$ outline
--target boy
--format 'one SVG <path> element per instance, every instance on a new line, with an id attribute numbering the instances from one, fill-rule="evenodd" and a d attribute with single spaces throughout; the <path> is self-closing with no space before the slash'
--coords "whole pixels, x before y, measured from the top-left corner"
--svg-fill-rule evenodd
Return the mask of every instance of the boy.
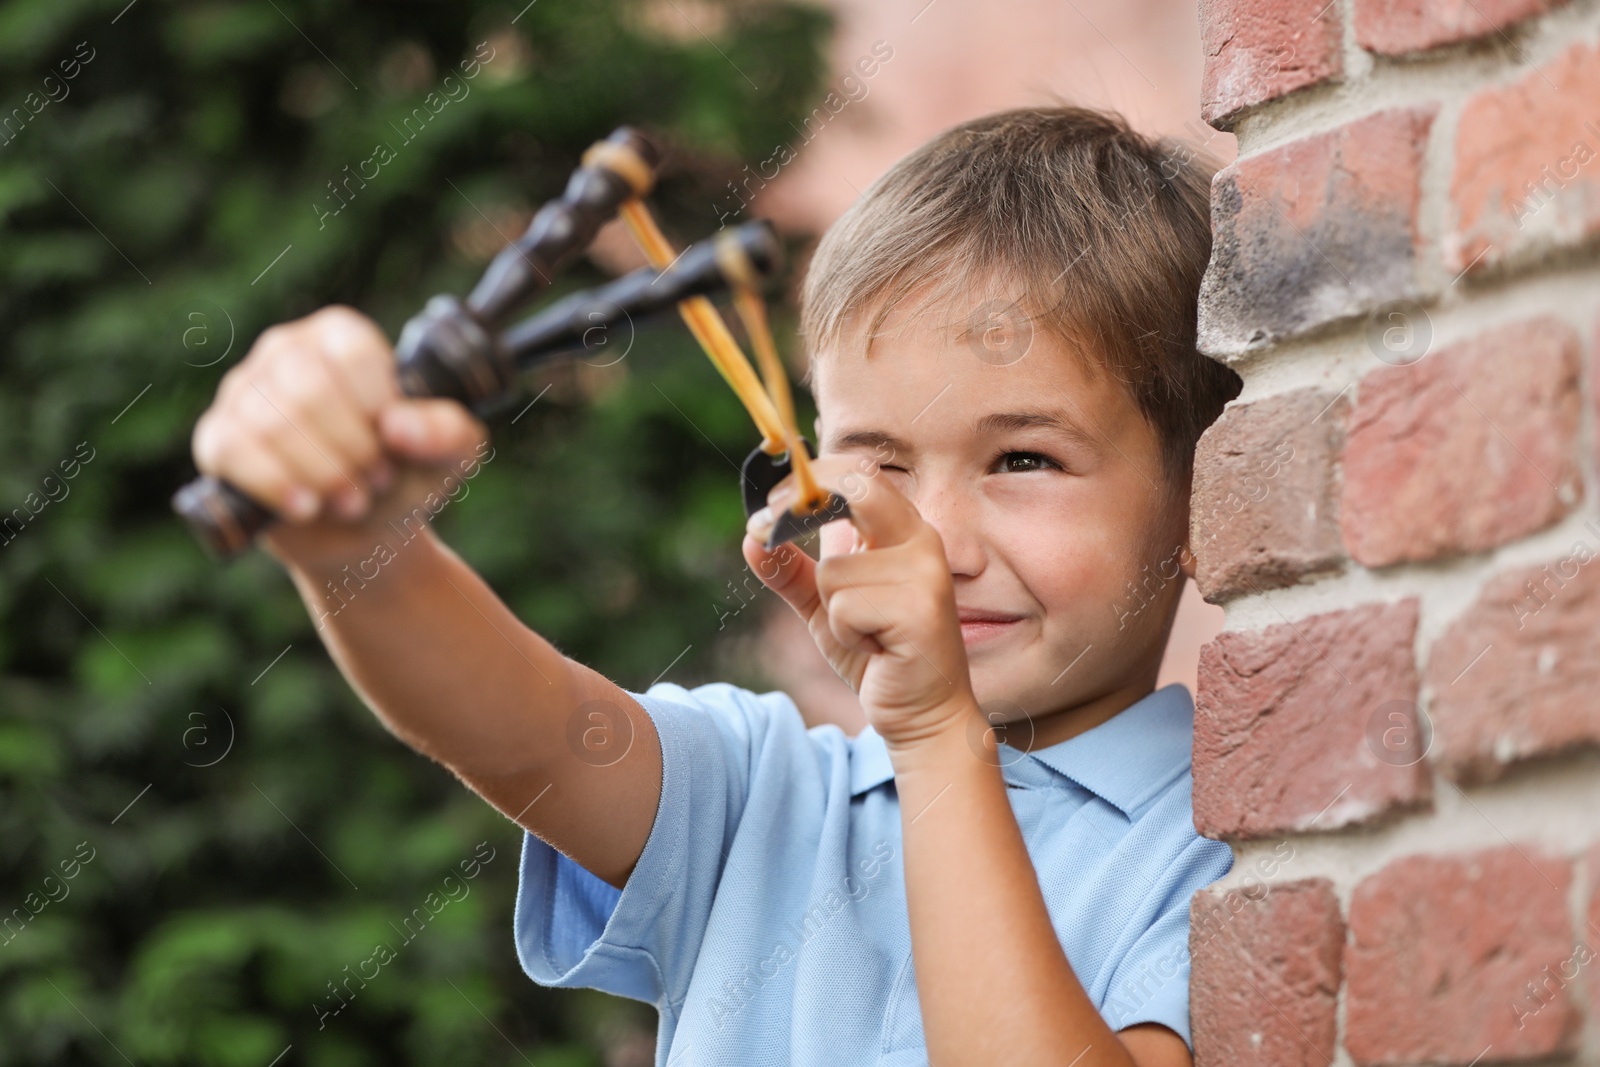
<path id="1" fill-rule="evenodd" d="M 819 416 L 819 478 L 850 498 L 853 518 L 824 528 L 820 561 L 790 546 L 764 550 L 765 528 L 791 488 L 780 484 L 743 545 L 749 565 L 801 616 L 831 664 L 858 692 L 870 726 L 853 740 L 831 725 L 806 731 L 791 700 L 720 685 L 627 693 L 534 635 L 431 533 L 408 544 L 320 632 L 341 669 L 394 734 L 447 767 L 526 830 L 514 932 L 523 966 L 540 983 L 601 988 L 658 1006 L 658 1064 L 1188 1064 L 1187 941 L 1189 897 L 1230 868 L 1229 848 L 1195 835 L 1190 804 L 1191 703 L 1180 685 L 1152 692 L 1189 556 L 1186 501 L 1195 440 L 1238 389 L 1237 376 L 1195 353 L 1195 299 L 1209 253 L 1208 172 L 1180 147 L 1139 138 L 1114 116 L 1057 107 L 992 115 L 947 132 L 892 168 L 822 239 L 801 299 Z M 264 333 L 195 430 L 196 462 L 289 516 L 266 539 L 314 611 L 349 560 L 370 557 L 389 520 L 411 512 L 444 465 L 473 453 L 485 430 L 452 402 L 399 397 L 387 341 L 366 318 L 334 307 Z"/>

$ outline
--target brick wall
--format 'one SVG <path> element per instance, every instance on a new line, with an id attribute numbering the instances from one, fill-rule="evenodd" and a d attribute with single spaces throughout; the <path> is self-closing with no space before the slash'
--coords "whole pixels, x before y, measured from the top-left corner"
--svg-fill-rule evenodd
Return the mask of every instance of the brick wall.
<path id="1" fill-rule="evenodd" d="M 1228 629 L 1201 654 L 1195 741 L 1195 819 L 1202 832 L 1235 845 L 1235 872 L 1193 902 L 1191 1003 L 1200 1065 L 1600 1063 L 1600 408 L 1600 0 L 1201 0 L 1206 120 L 1239 136 L 1240 157 L 1213 182 L 1215 246 L 1200 305 L 1202 347 L 1243 375 L 1245 390 L 1200 444 L 1192 532 L 1202 593 L 1227 607 Z"/>

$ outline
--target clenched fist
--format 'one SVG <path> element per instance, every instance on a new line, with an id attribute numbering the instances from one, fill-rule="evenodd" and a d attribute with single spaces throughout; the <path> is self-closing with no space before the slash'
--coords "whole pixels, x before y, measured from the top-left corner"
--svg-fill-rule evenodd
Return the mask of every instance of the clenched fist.
<path id="1" fill-rule="evenodd" d="M 191 444 L 197 468 L 225 480 L 278 513 L 282 520 L 265 537 L 267 547 L 286 563 L 330 562 L 372 548 L 372 531 L 392 517 L 411 511 L 438 486 L 443 469 L 475 451 L 487 437 L 485 427 L 455 400 L 406 398 L 399 391 L 392 346 L 374 322 L 349 307 L 329 306 L 298 320 L 274 326 L 262 333 L 244 359 L 224 376 L 214 401 L 197 423 Z"/>
<path id="2" fill-rule="evenodd" d="M 750 517 L 744 555 L 755 572 L 798 613 L 834 670 L 857 691 L 868 720 L 889 745 L 911 745 L 953 726 L 963 728 L 975 705 L 949 564 L 939 532 L 921 517 L 914 505 L 869 463 L 856 458 L 828 457 L 813 462 L 818 483 L 848 499 L 854 528 L 848 551 L 815 560 L 790 543 L 768 552 L 763 542 L 775 515 L 796 497 L 792 474 L 769 494 L 769 507 Z"/>

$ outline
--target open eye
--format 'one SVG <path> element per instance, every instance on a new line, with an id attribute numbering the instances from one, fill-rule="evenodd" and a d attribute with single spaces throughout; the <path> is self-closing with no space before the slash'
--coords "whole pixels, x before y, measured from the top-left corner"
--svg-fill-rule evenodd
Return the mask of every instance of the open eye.
<path id="1" fill-rule="evenodd" d="M 1008 452 L 1001 455 L 996 461 L 995 470 L 999 473 L 1022 473 L 1034 471 L 1060 469 L 1059 465 L 1048 457 L 1036 452 Z"/>

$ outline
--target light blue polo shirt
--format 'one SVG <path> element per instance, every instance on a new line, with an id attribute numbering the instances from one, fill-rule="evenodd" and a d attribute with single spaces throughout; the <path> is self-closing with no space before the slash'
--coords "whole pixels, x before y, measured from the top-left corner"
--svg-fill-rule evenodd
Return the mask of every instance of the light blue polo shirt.
<path id="1" fill-rule="evenodd" d="M 541 985 L 597 988 L 653 1004 L 660 1011 L 656 1066 L 786 1064 L 820 1067 L 925 1065 L 927 1058 L 913 969 L 903 874 L 901 819 L 885 742 L 869 727 L 853 740 L 832 724 L 806 729 L 794 703 L 783 693 L 758 694 L 723 683 L 693 689 L 660 683 L 636 698 L 654 721 L 662 746 L 663 784 L 654 824 L 636 868 L 620 892 L 531 834 L 525 836 L 513 931 L 521 965 Z M 1230 847 L 1198 836 L 1193 826 L 1190 771 L 1193 708 L 1187 688 L 1174 684 L 1151 694 L 1103 724 L 1067 741 L 1029 753 L 1001 745 L 1003 775 L 1057 935 L 1083 987 L 1113 1028 L 1159 1022 L 1189 1040 L 1187 938 L 1191 895 L 1230 870 Z"/>

